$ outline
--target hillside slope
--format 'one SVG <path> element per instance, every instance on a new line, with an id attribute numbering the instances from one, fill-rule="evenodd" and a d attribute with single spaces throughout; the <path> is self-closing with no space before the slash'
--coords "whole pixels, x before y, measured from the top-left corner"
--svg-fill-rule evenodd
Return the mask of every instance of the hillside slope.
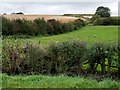
<path id="1" fill-rule="evenodd" d="M 106 42 L 104 43 L 110 42 L 114 42 L 118 41 L 118 26 L 87 26 L 85 27 L 84 27 L 78 30 L 64 34 L 51 36 L 47 37 L 39 37 L 41 36 L 34 37 L 29 40 L 31 40 L 35 42 L 39 42 L 44 45 L 46 45 L 52 42 L 59 42 L 71 40 L 77 39 L 78 40 L 85 41 L 89 43 L 98 42 L 98 41 L 101 42 Z"/>

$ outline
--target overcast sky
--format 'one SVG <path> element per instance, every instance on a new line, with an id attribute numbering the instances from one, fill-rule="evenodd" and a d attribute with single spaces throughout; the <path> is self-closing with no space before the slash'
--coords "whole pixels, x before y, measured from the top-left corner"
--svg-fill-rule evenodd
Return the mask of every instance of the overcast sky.
<path id="1" fill-rule="evenodd" d="M 9 2 L 4 3 L 6 2 L 1 2 L 0 5 L 0 12 L 1 14 L 6 13 L 10 14 L 11 13 L 22 12 L 26 14 L 56 14 L 54 15 L 58 14 L 56 15 L 60 14 L 58 15 L 65 14 L 90 14 L 95 13 L 96 10 L 98 6 L 102 6 L 109 7 L 111 11 L 111 14 L 114 15 L 118 15 L 118 0 L 113 1 L 115 0 L 111 1 L 113 2 L 73 2 L 75 3 L 71 2 L 11 2 L 7 3 Z"/>

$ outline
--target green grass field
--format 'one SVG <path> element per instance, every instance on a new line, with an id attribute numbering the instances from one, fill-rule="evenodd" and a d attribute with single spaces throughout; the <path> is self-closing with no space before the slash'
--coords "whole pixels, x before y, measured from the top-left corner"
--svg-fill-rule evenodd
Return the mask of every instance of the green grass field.
<path id="1" fill-rule="evenodd" d="M 36 43 L 39 42 L 43 45 L 48 45 L 50 43 L 57 42 L 61 42 L 65 41 L 72 40 L 76 39 L 81 41 L 85 41 L 89 43 L 100 42 L 106 42 L 104 43 L 109 42 L 107 43 L 111 42 L 109 43 L 113 42 L 111 43 L 118 41 L 118 26 L 87 26 L 85 27 L 84 27 L 78 30 L 64 34 L 57 35 L 46 37 L 39 37 L 41 36 L 34 37 L 29 40 L 31 40 Z"/>
<path id="2" fill-rule="evenodd" d="M 63 34 L 51 36 L 46 37 L 44 36 L 38 36 L 32 37 L 28 39 L 17 39 L 20 43 L 21 41 L 23 42 L 30 41 L 36 44 L 37 42 L 37 44 L 39 43 L 44 46 L 51 44 L 49 43 L 61 42 L 65 41 L 76 40 L 76 39 L 78 40 L 87 42 L 91 44 L 95 42 L 101 42 L 110 43 L 114 43 L 118 41 L 118 26 L 88 26 L 84 27 L 78 30 L 71 32 Z"/>
<path id="3" fill-rule="evenodd" d="M 119 81 L 115 81 L 110 79 L 106 79 L 102 81 L 99 82 L 90 78 L 77 77 L 73 77 L 61 76 L 63 75 L 59 76 L 44 76 L 40 75 L 20 76 L 21 75 L 17 76 L 10 76 L 3 74 L 2 77 L 3 78 L 2 85 L 3 88 L 120 88 L 120 83 Z"/>

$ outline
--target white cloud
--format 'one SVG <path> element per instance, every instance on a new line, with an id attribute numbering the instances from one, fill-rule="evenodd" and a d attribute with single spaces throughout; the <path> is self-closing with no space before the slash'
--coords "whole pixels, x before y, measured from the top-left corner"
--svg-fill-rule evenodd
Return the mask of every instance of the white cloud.
<path id="1" fill-rule="evenodd" d="M 118 15 L 118 1 L 114 2 L 115 1 L 111 2 L 71 2 L 73 3 L 67 2 L 21 2 L 17 3 L 19 2 L 4 3 L 0 3 L 0 13 L 5 13 L 3 12 L 10 13 L 17 12 L 21 11 L 25 13 L 26 14 L 58 14 L 73 13 L 95 13 L 95 9 L 96 10 L 98 6 L 106 6 L 110 8 L 112 13 L 112 15 Z"/>

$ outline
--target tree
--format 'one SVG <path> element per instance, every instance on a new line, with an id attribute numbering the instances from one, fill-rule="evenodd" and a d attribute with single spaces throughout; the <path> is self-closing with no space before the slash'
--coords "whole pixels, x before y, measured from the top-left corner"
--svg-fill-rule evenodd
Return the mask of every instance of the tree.
<path id="1" fill-rule="evenodd" d="M 25 14 L 22 12 L 17 12 L 19 13 L 15 13 L 18 14 Z"/>
<path id="2" fill-rule="evenodd" d="M 101 17 L 110 17 L 110 13 L 111 15 L 110 10 L 108 7 L 99 6 L 96 11 L 95 15 L 99 15 Z"/>

